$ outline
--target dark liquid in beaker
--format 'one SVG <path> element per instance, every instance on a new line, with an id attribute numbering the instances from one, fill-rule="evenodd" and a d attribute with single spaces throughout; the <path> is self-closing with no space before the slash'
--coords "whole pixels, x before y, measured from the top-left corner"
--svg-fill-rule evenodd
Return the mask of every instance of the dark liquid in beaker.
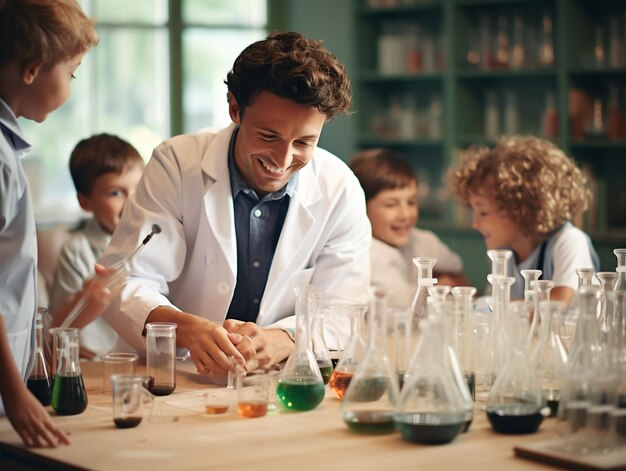
<path id="1" fill-rule="evenodd" d="M 396 426 L 407 441 L 424 444 L 443 444 L 451 442 L 462 430 L 466 422 L 463 415 L 459 414 L 410 413 L 402 413 L 395 416 Z"/>
<path id="2" fill-rule="evenodd" d="M 392 414 L 391 412 L 379 411 L 349 411 L 342 414 L 342 418 L 349 427 L 352 430 L 359 433 L 375 435 L 380 434 L 387 434 L 395 431 L 395 427 Z"/>
<path id="3" fill-rule="evenodd" d="M 62 415 L 74 415 L 82 413 L 87 408 L 87 396 L 82 375 L 73 375 L 69 376 L 63 375 L 56 375 L 53 388 L 52 397 L 52 407 L 57 414 Z"/>
<path id="4" fill-rule="evenodd" d="M 338 398 L 341 399 L 344 397 L 351 380 L 353 376 L 353 373 L 349 373 L 341 372 L 334 370 L 329 380 L 329 385 L 331 389 Z"/>
<path id="5" fill-rule="evenodd" d="M 475 380 L 475 376 L 474 372 L 469 372 L 471 373 L 464 373 L 464 378 L 467 385 L 472 398 L 475 402 L 476 394 L 476 389 L 475 384 L 476 384 Z"/>
<path id="6" fill-rule="evenodd" d="M 378 378 L 365 378 L 353 382 L 353 388 L 351 393 L 350 400 L 358 402 L 371 402 L 379 400 L 387 390 L 389 382 L 387 377 L 382 377 Z"/>
<path id="7" fill-rule="evenodd" d="M 324 385 L 328 384 L 328 383 L 333 371 L 333 367 L 329 365 L 322 365 L 318 364 L 323 381 Z"/>
<path id="8" fill-rule="evenodd" d="M 463 422 L 463 426 L 461 430 L 461 433 L 467 433 L 473 420 L 473 414 L 471 418 L 467 419 Z"/>
<path id="9" fill-rule="evenodd" d="M 280 403 L 285 409 L 304 411 L 313 409 L 321 403 L 325 394 L 325 389 L 324 384 L 315 382 L 293 382 L 280 380 L 278 384 L 276 393 Z"/>
<path id="10" fill-rule="evenodd" d="M 27 382 L 27 387 L 31 392 L 39 401 L 42 405 L 46 406 L 51 404 L 52 398 L 52 392 L 51 383 L 48 377 L 43 376 L 43 377 L 36 376 L 34 377 L 30 377 Z"/>
<path id="11" fill-rule="evenodd" d="M 559 404 L 559 400 L 550 399 L 546 401 L 547 405 L 550 409 L 550 417 L 556 417 L 558 412 Z"/>
<path id="12" fill-rule="evenodd" d="M 137 426 L 141 423 L 142 419 L 142 417 L 129 417 L 125 418 L 114 418 L 114 422 L 117 427 L 120 428 L 132 428 Z"/>
<path id="13" fill-rule="evenodd" d="M 158 396 L 164 396 L 173 393 L 176 387 L 175 385 L 165 384 L 155 384 L 154 377 L 151 376 L 147 378 L 147 382 L 144 382 L 144 387 L 146 387 L 153 395 Z"/>
<path id="14" fill-rule="evenodd" d="M 487 416 L 494 430 L 497 432 L 505 434 L 525 434 L 535 432 L 541 424 L 544 418 L 537 407 L 532 406 L 506 405 L 497 405 L 486 407 Z"/>

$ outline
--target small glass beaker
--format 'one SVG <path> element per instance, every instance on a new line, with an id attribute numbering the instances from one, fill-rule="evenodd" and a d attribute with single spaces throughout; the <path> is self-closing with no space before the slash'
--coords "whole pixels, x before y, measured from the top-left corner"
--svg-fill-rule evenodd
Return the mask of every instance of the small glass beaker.
<path id="1" fill-rule="evenodd" d="M 131 374 L 115 374 L 110 377 L 112 386 L 113 402 L 113 421 L 118 428 L 132 428 L 138 426 L 141 422 L 143 418 L 144 403 L 152 404 L 153 400 L 153 396 L 143 387 L 144 380 L 144 376 Z"/>
<path id="2" fill-rule="evenodd" d="M 262 374 L 246 375 L 248 376 L 237 375 L 237 408 L 239 416 L 246 418 L 258 418 L 266 415 L 268 410 L 268 375 L 263 373 Z"/>
<path id="3" fill-rule="evenodd" d="M 57 332 L 57 368 L 54 380 L 52 396 L 52 407 L 57 414 L 62 415 L 74 415 L 82 413 L 86 409 L 88 400 L 79 361 L 79 343 L 80 329 L 76 328 L 68 328 Z"/>
<path id="4" fill-rule="evenodd" d="M 167 322 L 147 323 L 146 328 L 147 362 L 148 390 L 153 394 L 157 396 L 162 396 L 171 394 L 176 389 L 176 324 Z"/>
<path id="5" fill-rule="evenodd" d="M 134 375 L 136 372 L 136 364 L 139 358 L 139 355 L 134 353 L 121 353 L 114 352 L 101 355 L 101 358 L 103 366 L 103 394 L 111 394 L 112 388 L 111 376 L 118 374 Z"/>
<path id="6" fill-rule="evenodd" d="M 203 394 L 204 408 L 206 413 L 210 415 L 217 415 L 226 413 L 234 402 L 235 398 L 235 391 L 231 388 L 219 387 L 221 388 L 212 388 Z"/>

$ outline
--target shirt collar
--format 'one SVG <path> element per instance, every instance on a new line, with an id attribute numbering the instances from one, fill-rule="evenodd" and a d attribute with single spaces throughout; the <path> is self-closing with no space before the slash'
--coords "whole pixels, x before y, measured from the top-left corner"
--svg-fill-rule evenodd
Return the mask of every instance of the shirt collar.
<path id="1" fill-rule="evenodd" d="M 93 217 L 88 220 L 85 226 L 85 234 L 90 244 L 95 251 L 100 254 L 104 251 L 109 244 L 112 236 L 107 232 L 103 229 L 99 222 Z"/>
<path id="2" fill-rule="evenodd" d="M 0 127 L 7 138 L 11 143 L 15 150 L 19 152 L 28 152 L 31 148 L 31 144 L 28 142 L 23 134 L 16 117 L 14 113 L 4 101 L 0 98 Z"/>
<path id="3" fill-rule="evenodd" d="M 240 128 L 237 126 L 234 130 L 230 140 L 228 151 L 228 162 L 232 194 L 234 200 L 242 190 L 245 194 L 251 195 L 258 199 L 259 199 L 256 191 L 250 188 L 245 181 L 235 163 L 234 151 L 235 147 L 236 137 Z M 262 200 L 277 200 L 282 198 L 286 195 L 290 197 L 293 197 L 297 180 L 297 173 L 291 177 L 286 185 L 278 191 L 267 194 Z"/>

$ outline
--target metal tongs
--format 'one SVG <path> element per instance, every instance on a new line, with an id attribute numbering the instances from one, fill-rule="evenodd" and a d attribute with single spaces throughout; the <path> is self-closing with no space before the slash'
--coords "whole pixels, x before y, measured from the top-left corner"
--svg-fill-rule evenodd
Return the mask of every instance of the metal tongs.
<path id="1" fill-rule="evenodd" d="M 121 260 L 111 267 L 111 272 L 101 278 L 101 280 L 106 288 L 110 289 L 120 284 L 126 280 L 130 274 L 130 265 L 143 248 L 151 239 L 156 234 L 161 233 L 161 227 L 157 224 L 153 224 L 150 232 L 130 255 Z M 58 330 L 66 330 L 82 312 L 86 306 L 88 297 L 84 294 L 61 324 Z"/>

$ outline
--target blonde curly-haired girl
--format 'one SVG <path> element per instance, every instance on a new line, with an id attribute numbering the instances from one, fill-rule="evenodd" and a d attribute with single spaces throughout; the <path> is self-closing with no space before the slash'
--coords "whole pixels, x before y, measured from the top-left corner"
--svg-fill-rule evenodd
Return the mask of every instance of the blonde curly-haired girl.
<path id="1" fill-rule="evenodd" d="M 476 146 L 464 151 L 460 163 L 449 171 L 449 181 L 452 193 L 462 202 L 473 209 L 472 227 L 481 233 L 488 249 L 511 249 L 514 255 L 509 264 L 509 275 L 517 278 L 511 293 L 512 298 L 523 298 L 524 281 L 520 271 L 524 269 L 539 269 L 543 271 L 542 279 L 551 279 L 556 283 L 550 298 L 570 302 L 577 286 L 576 268 L 584 267 L 599 268 L 599 260 L 588 235 L 570 223 L 573 218 L 587 209 L 591 196 L 584 176 L 573 160 L 551 142 L 534 137 L 513 136 L 500 138 L 494 147 Z"/>

